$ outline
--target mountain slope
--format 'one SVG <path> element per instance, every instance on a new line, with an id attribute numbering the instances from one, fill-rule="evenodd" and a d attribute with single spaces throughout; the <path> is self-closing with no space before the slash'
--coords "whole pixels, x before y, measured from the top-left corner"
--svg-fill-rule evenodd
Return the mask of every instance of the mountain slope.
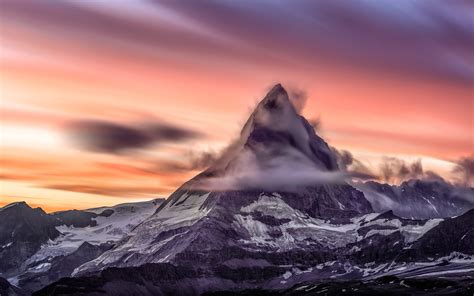
<path id="1" fill-rule="evenodd" d="M 474 229 L 474 222 L 471 211 L 459 217 L 434 222 L 401 219 L 389 212 L 382 214 L 370 214 L 353 218 L 350 224 L 338 227 L 347 228 L 346 235 L 360 236 L 354 242 L 342 247 L 333 249 L 332 254 L 320 259 L 321 263 L 315 264 L 317 253 L 309 251 L 301 252 L 299 258 L 289 258 L 287 252 L 278 252 L 276 256 L 269 253 L 262 247 L 261 252 L 239 251 L 228 249 L 215 252 L 210 262 L 202 261 L 205 250 L 193 249 L 186 264 L 182 262 L 145 264 L 137 267 L 107 268 L 92 275 L 63 279 L 38 291 L 35 295 L 61 295 L 67 293 L 82 293 L 82 295 L 96 295 L 103 293 L 114 295 L 200 295 L 224 290 L 228 295 L 253 295 L 263 293 L 270 295 L 313 295 L 330 291 L 330 295 L 339 295 L 345 292 L 362 295 L 389 293 L 396 295 L 439 295 L 463 295 L 473 290 L 472 281 L 474 277 L 474 255 L 471 247 L 465 248 L 460 244 L 447 245 L 439 254 L 452 253 L 448 256 L 437 258 L 427 258 L 426 254 L 433 254 L 431 245 L 425 242 L 432 240 L 433 234 L 439 241 L 437 234 L 457 228 L 461 222 L 464 226 L 449 239 L 461 240 L 465 229 Z M 331 228 L 335 225 L 320 223 L 319 227 Z M 468 243 L 473 239 L 468 232 Z M 414 257 L 405 256 L 423 254 L 423 256 Z M 372 255 L 366 257 L 370 248 Z M 389 234 L 383 231 L 387 229 L 391 230 Z M 470 254 L 459 253 L 461 250 Z"/>

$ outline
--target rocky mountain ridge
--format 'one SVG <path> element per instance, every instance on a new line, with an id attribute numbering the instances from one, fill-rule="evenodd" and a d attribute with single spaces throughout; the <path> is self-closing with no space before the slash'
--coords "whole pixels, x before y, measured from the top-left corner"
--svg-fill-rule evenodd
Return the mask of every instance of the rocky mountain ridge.
<path id="1" fill-rule="evenodd" d="M 123 204 L 111 207 L 104 207 L 95 209 L 62 211 L 49 214 L 45 213 L 41 208 L 32 208 L 24 202 L 12 203 L 0 209 L 0 276 L 8 278 L 12 284 L 19 286 L 27 291 L 34 291 L 64 276 L 70 276 L 73 270 L 82 264 L 95 258 L 108 249 L 125 234 L 142 221 L 153 213 L 163 200 L 157 199 L 153 201 Z"/>

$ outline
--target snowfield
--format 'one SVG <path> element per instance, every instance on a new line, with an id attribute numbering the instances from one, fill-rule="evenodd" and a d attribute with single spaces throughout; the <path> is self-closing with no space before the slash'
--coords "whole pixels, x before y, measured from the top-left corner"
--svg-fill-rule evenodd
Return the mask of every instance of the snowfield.
<path id="1" fill-rule="evenodd" d="M 239 214 L 234 215 L 233 227 L 237 230 L 243 228 L 248 232 L 250 238 L 241 242 L 248 245 L 265 246 L 282 251 L 297 247 L 299 243 L 308 244 L 309 239 L 331 249 L 342 247 L 350 243 L 356 242 L 376 234 L 387 235 L 400 231 L 405 238 L 405 242 L 412 242 L 440 223 L 444 219 L 434 219 L 412 225 L 404 225 L 399 219 L 390 219 L 378 218 L 382 213 L 373 213 L 353 218 L 349 224 L 332 224 L 320 219 L 313 218 L 291 207 L 283 201 L 280 194 L 274 192 L 271 196 L 261 195 L 258 200 L 247 206 L 242 207 Z M 282 221 L 280 225 L 268 225 L 255 219 L 252 213 L 256 213 Z M 364 235 L 360 235 L 356 232 L 362 227 L 375 227 Z M 278 237 L 273 237 L 269 234 L 276 231 L 282 234 Z M 379 229 L 389 227 L 391 229 Z"/>
<path id="2" fill-rule="evenodd" d="M 113 212 L 109 217 L 100 216 L 91 219 L 97 221 L 97 226 L 78 227 L 62 225 L 55 228 L 62 234 L 57 239 L 51 240 L 45 244 L 32 256 L 25 262 L 26 272 L 35 272 L 47 270 L 51 264 L 43 262 L 49 261 L 58 256 L 64 256 L 70 254 L 76 250 L 85 242 L 95 245 L 99 245 L 105 243 L 113 243 L 119 240 L 136 226 L 155 212 L 158 206 L 162 203 L 161 199 L 142 202 L 121 204 L 110 207 L 103 207 L 85 210 L 83 211 L 99 214 L 106 210 L 112 210 Z"/>

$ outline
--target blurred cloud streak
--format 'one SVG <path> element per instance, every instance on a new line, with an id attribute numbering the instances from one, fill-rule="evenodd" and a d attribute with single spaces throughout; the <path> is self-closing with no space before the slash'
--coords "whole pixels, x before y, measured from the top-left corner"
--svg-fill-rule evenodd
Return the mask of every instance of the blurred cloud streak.
<path id="1" fill-rule="evenodd" d="M 74 142 L 81 148 L 91 151 L 109 153 L 119 153 L 135 149 L 146 148 L 152 145 L 167 142 L 177 143 L 197 138 L 203 136 L 198 132 L 169 124 L 152 122 L 134 126 L 102 121 L 80 121 L 69 124 L 67 129 L 70 133 Z"/>

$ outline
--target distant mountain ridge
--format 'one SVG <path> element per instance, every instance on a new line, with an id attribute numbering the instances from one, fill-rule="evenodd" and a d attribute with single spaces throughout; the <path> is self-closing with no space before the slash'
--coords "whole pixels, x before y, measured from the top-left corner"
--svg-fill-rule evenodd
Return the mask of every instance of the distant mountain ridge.
<path id="1" fill-rule="evenodd" d="M 397 185 L 384 184 L 373 181 L 355 184 L 355 187 L 362 191 L 371 204 L 375 211 L 380 212 L 391 210 L 398 216 L 407 218 L 416 219 L 442 218 L 451 217 L 463 214 L 470 209 L 474 208 L 474 188 L 470 188 L 452 185 L 443 180 L 423 180 L 413 179 Z"/>
<path id="2" fill-rule="evenodd" d="M 0 209 L 0 276 L 11 278 L 18 285 L 27 290 L 32 291 L 40 288 L 47 284 L 64 276 L 69 276 L 74 269 L 80 265 L 93 259 L 108 249 L 126 233 L 154 212 L 164 199 L 156 199 L 148 202 L 129 203 L 95 209 L 62 211 L 47 214 L 40 208 L 32 208 L 24 202 L 11 203 Z"/>

